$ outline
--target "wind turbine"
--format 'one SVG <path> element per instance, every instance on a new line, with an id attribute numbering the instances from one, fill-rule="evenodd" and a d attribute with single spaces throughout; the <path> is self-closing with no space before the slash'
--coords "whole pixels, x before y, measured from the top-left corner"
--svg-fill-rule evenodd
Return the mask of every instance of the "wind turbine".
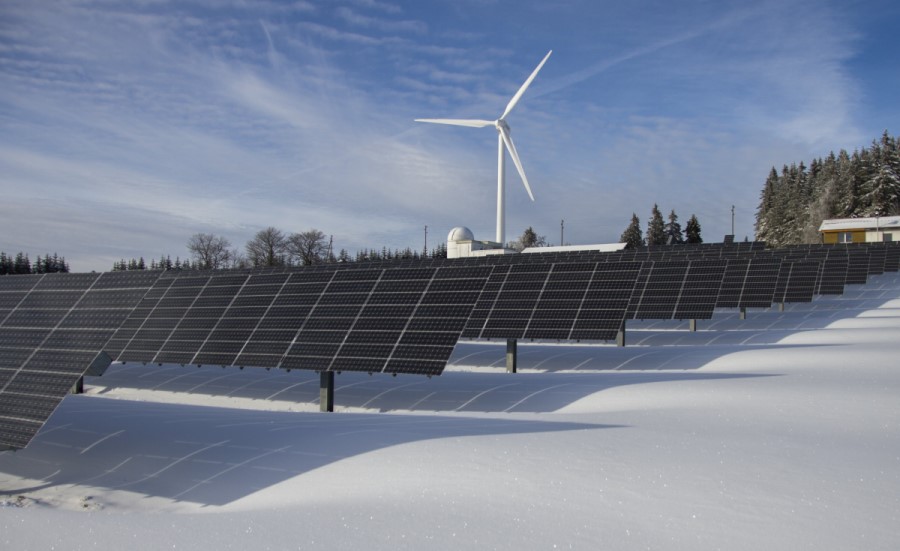
<path id="1" fill-rule="evenodd" d="M 496 240 L 500 245 L 505 245 L 505 151 L 508 151 L 518 171 L 529 197 L 534 201 L 534 197 L 516 149 L 510 134 L 510 128 L 505 119 L 517 104 L 540 70 L 552 53 L 552 49 L 546 55 L 512 98 L 501 116 L 494 121 L 471 119 L 415 119 L 416 122 L 432 123 L 481 128 L 481 127 L 494 126 L 498 132 L 498 181 L 497 204 Z"/>

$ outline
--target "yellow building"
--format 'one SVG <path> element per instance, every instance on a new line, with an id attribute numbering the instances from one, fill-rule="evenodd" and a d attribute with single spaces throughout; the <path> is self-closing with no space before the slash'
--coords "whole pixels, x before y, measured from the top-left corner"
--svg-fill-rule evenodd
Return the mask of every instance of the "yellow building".
<path id="1" fill-rule="evenodd" d="M 823 243 L 827 244 L 900 241 L 900 216 L 884 217 L 852 218 L 824 220 L 818 230 L 822 235 Z"/>

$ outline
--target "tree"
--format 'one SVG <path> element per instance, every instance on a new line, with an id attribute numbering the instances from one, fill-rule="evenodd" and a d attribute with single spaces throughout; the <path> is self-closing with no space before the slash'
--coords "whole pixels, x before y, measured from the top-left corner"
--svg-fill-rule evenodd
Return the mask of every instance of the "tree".
<path id="1" fill-rule="evenodd" d="M 625 243 L 627 248 L 635 248 L 643 246 L 643 237 L 639 219 L 634 212 L 631 221 L 629 225 L 620 237 L 620 242 Z"/>
<path id="2" fill-rule="evenodd" d="M 20 251 L 16 256 L 14 261 L 12 273 L 17 274 L 28 274 L 32 273 L 31 264 L 28 255 Z"/>
<path id="3" fill-rule="evenodd" d="M 447 258 L 447 247 L 446 243 L 440 243 L 437 247 L 433 248 L 430 256 L 437 259 L 442 258 Z"/>
<path id="4" fill-rule="evenodd" d="M 530 225 L 529 227 L 525 229 L 522 235 L 514 241 L 507 244 L 507 247 L 520 252 L 525 249 L 531 247 L 541 247 L 547 245 L 547 241 L 545 236 L 541 236 L 536 233 Z"/>
<path id="5" fill-rule="evenodd" d="M 309 265 L 321 263 L 326 261 L 328 250 L 328 243 L 325 235 L 322 231 L 315 229 L 311 229 L 306 231 L 292 234 L 288 237 L 286 249 L 292 262 L 302 265 Z"/>
<path id="6" fill-rule="evenodd" d="M 232 248 L 229 253 L 227 264 L 227 267 L 233 269 L 241 269 L 250 267 L 250 264 L 247 259 L 241 251 L 237 248 Z"/>
<path id="7" fill-rule="evenodd" d="M 900 159 L 896 150 L 895 141 L 885 132 L 880 143 L 873 143 L 873 166 L 868 177 L 862 186 L 863 192 L 862 200 L 867 206 L 865 216 L 883 216 L 896 214 L 900 205 Z"/>
<path id="8" fill-rule="evenodd" d="M 287 239 L 281 231 L 273 227 L 269 227 L 259 231 L 246 245 L 247 256 L 249 261 L 254 267 L 269 266 L 280 266 L 286 264 L 287 246 Z"/>
<path id="9" fill-rule="evenodd" d="M 190 237 L 187 243 L 187 248 L 194 260 L 194 265 L 199 269 L 218 269 L 227 267 L 230 259 L 231 252 L 230 250 L 231 244 L 226 237 L 207 233 L 197 233 Z"/>
<path id="10" fill-rule="evenodd" d="M 699 244 L 703 242 L 701 235 L 701 226 L 695 215 L 692 215 L 686 225 L 685 231 L 686 241 L 689 244 Z"/>
<path id="11" fill-rule="evenodd" d="M 779 181 L 778 173 L 773 165 L 767 178 L 760 196 L 760 202 L 757 209 L 755 228 L 756 239 L 764 241 L 767 239 L 770 231 L 772 214 L 775 202 L 775 190 Z"/>
<path id="12" fill-rule="evenodd" d="M 666 239 L 668 243 L 671 238 L 671 244 L 680 244 L 684 243 L 684 238 L 681 227 L 674 209 L 669 213 L 668 222 L 665 227 Z"/>
<path id="13" fill-rule="evenodd" d="M 666 244 L 667 238 L 663 218 L 656 203 L 654 205 L 651 212 L 651 218 L 649 222 L 646 237 L 646 242 L 647 246 L 663 245 Z"/>

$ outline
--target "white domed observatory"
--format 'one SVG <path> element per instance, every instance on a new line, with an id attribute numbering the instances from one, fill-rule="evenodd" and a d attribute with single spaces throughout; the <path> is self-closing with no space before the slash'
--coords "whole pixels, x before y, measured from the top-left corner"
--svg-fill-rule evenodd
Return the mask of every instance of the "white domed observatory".
<path id="1" fill-rule="evenodd" d="M 489 254 L 505 254 L 514 253 L 515 251 L 505 249 L 495 242 L 487 241 L 480 241 L 476 240 L 474 234 L 469 228 L 462 226 L 456 226 L 449 232 L 447 240 L 447 258 L 461 258 L 473 256 L 483 256 Z"/>

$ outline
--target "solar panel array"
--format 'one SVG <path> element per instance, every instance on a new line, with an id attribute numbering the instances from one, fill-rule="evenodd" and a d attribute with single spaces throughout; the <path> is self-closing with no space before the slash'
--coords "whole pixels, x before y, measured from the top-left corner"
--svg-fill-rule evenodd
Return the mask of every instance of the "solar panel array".
<path id="1" fill-rule="evenodd" d="M 100 370 L 112 360 L 145 362 L 338 371 L 440 374 L 459 338 L 498 339 L 613 340 L 627 319 L 708 319 L 716 307 L 768 307 L 774 303 L 810 301 L 815 294 L 840 294 L 847 284 L 864 283 L 869 275 L 899 269 L 900 246 L 893 244 L 801 246 L 769 251 L 758 242 L 727 245 L 676 246 L 603 253 L 596 251 L 487 256 L 478 258 L 326 265 L 306 268 L 209 272 L 117 272 L 97 274 L 54 274 L 0 277 L 0 447 L 24 447 L 90 365 Z"/>

